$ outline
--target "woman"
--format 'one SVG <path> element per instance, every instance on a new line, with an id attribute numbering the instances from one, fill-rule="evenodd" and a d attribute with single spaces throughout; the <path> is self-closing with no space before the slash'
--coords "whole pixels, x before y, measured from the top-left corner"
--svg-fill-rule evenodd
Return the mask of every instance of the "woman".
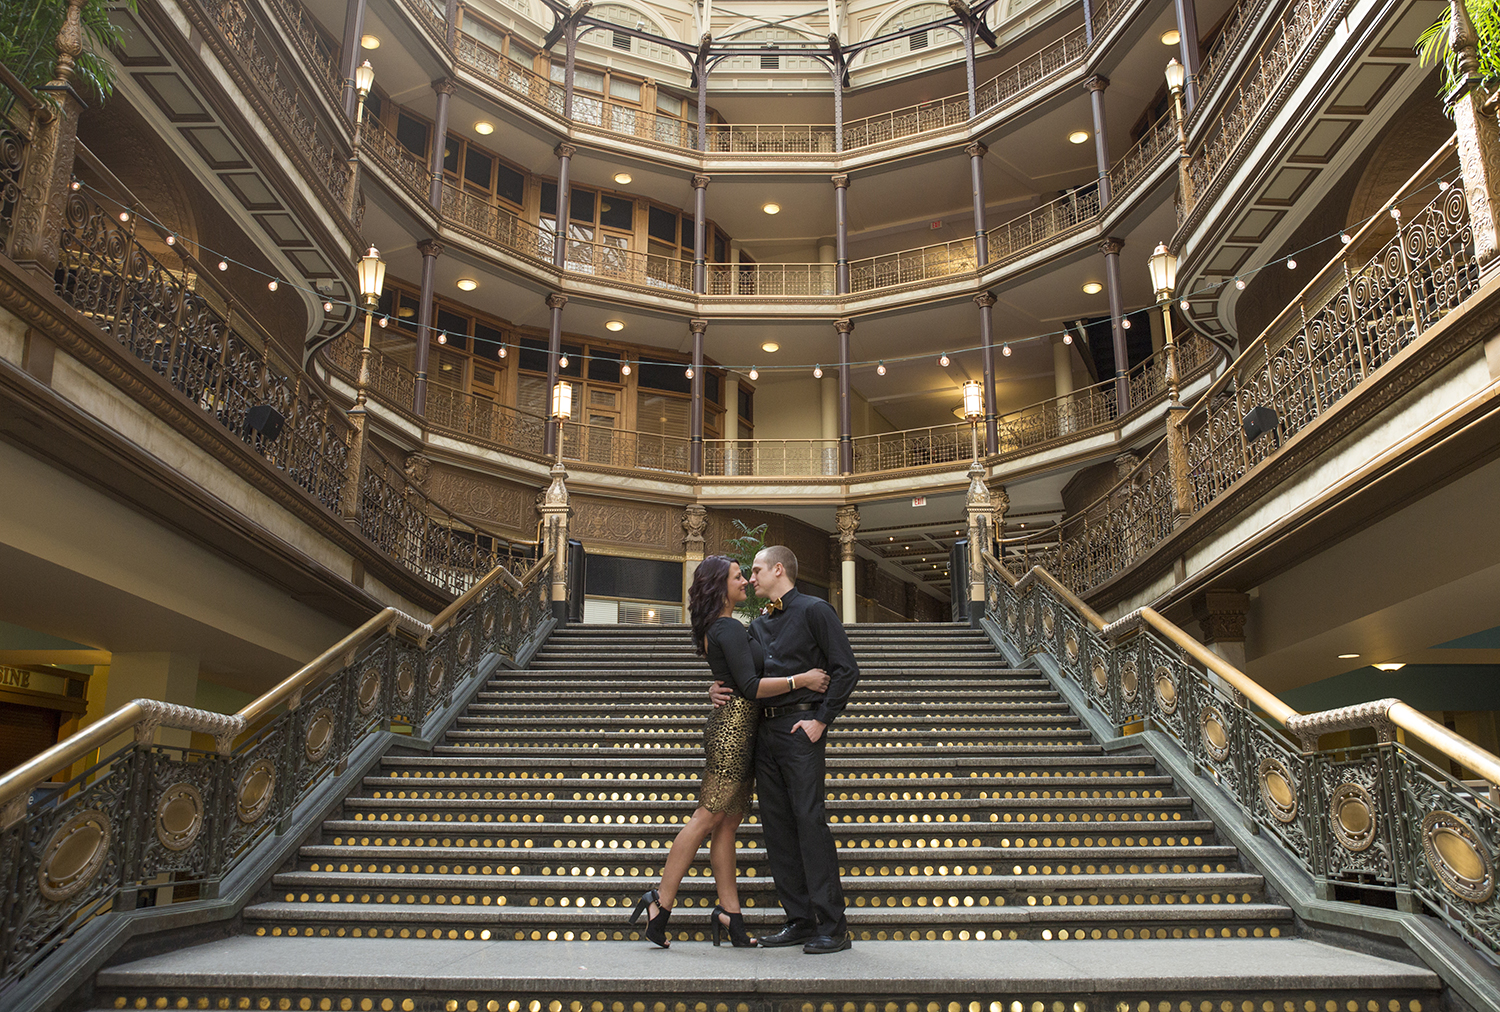
<path id="1" fill-rule="evenodd" d="M 646 938 L 662 948 L 670 947 L 665 930 L 681 881 L 706 836 L 710 838 L 710 862 L 719 899 L 710 920 L 711 939 L 717 947 L 725 930 L 736 948 L 756 945 L 745 930 L 737 893 L 735 834 L 749 807 L 753 792 L 754 742 L 761 707 L 753 700 L 785 693 L 792 687 L 826 691 L 829 676 L 820 669 L 762 682 L 763 654 L 760 644 L 750 640 L 747 629 L 732 615 L 736 606 L 745 600 L 747 581 L 736 562 L 724 556 L 711 556 L 698 565 L 689 593 L 692 638 L 698 654 L 705 656 L 715 679 L 735 688 L 735 698 L 712 711 L 705 729 L 706 765 L 698 808 L 673 841 L 659 885 L 643 894 L 629 919 L 632 924 L 647 912 Z"/>

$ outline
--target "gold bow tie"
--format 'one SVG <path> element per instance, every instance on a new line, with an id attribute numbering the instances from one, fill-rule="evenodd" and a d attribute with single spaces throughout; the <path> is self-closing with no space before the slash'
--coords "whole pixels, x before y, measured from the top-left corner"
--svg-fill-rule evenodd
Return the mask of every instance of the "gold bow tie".
<path id="1" fill-rule="evenodd" d="M 766 612 L 771 613 L 785 609 L 784 608 L 784 603 L 779 599 L 771 600 L 766 606 Z"/>

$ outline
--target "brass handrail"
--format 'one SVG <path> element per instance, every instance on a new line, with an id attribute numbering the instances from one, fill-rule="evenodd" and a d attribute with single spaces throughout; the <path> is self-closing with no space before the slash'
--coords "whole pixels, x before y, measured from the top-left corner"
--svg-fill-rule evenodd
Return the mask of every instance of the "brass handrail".
<path id="1" fill-rule="evenodd" d="M 12 819 L 12 803 L 20 802 L 24 815 L 24 803 L 33 788 L 119 736 L 128 733 L 148 715 L 139 701 L 132 701 L 79 731 L 73 735 L 0 776 L 0 811 L 5 814 L 0 820 L 0 827 L 8 826 L 19 819 Z"/>
<path id="2" fill-rule="evenodd" d="M 1304 714 L 1289 705 L 1230 662 L 1216 654 L 1153 609 L 1145 606 L 1114 622 L 1107 624 L 1089 607 L 1041 567 L 1035 567 L 1018 579 L 991 553 L 986 551 L 980 555 L 986 566 L 1019 593 L 1031 582 L 1043 583 L 1111 641 L 1145 624 L 1242 694 L 1247 700 L 1277 723 L 1299 735 L 1316 737 L 1320 716 L 1337 716 L 1337 709 Z M 1491 783 L 1500 787 L 1500 757 L 1435 721 L 1403 701 L 1392 699 L 1379 716 Z"/>
<path id="3" fill-rule="evenodd" d="M 546 565 L 550 565 L 556 554 L 549 552 L 528 568 L 524 577 L 518 579 L 502 565 L 498 565 L 461 595 L 428 623 L 428 628 L 420 637 L 419 642 L 425 647 L 428 640 L 443 627 L 447 625 L 485 589 L 498 580 L 513 592 L 521 590 Z"/>

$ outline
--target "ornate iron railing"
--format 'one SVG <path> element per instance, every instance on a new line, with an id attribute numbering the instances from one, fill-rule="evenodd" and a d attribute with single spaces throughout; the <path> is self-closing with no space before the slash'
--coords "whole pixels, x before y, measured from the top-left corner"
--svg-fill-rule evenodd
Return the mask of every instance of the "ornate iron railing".
<path id="1" fill-rule="evenodd" d="M 1500 809 L 1491 796 L 1466 786 L 1457 767 L 1494 789 L 1500 782 L 1500 760 L 1395 699 L 1302 715 L 1148 608 L 1108 625 L 1044 569 L 1034 568 L 1018 579 L 989 554 L 985 554 L 986 622 L 1024 659 L 1044 655 L 1054 660 L 1059 676 L 1118 733 L 1139 721 L 1218 787 L 1255 830 L 1271 840 L 1316 881 L 1412 894 L 1426 912 L 1443 920 L 1473 944 L 1491 952 L 1500 947 L 1500 909 L 1492 845 L 1500 836 Z M 1319 749 L 1319 735 L 1354 728 L 1373 728 L 1376 743 Z M 1410 747 L 1419 739 L 1455 764 L 1454 772 L 1438 768 Z"/>
<path id="2" fill-rule="evenodd" d="M 377 740 L 391 740 L 393 724 L 430 738 L 441 731 L 447 710 L 480 678 L 490 655 L 516 659 L 543 632 L 550 617 L 551 555 L 547 555 L 520 579 L 496 569 L 429 626 L 389 607 L 275 688 L 233 715 L 137 699 L 0 778 L 0 983 L 24 976 L 96 918 L 135 911 L 136 897 L 169 879 L 173 890 L 191 889 L 202 902 L 217 896 L 219 883 L 275 838 L 300 805 Z M 213 736 L 214 748 L 151 744 L 158 725 Z M 101 758 L 96 753 L 132 731 L 136 740 Z"/>
<path id="3" fill-rule="evenodd" d="M 272 45 L 267 45 L 262 36 L 263 30 L 248 5 L 229 0 L 197 0 L 217 29 L 224 42 L 235 53 L 269 105 L 276 125 L 289 130 L 297 148 L 289 154 L 306 159 L 313 170 L 313 175 L 332 197 L 337 207 L 344 208 L 351 177 L 347 155 L 341 151 L 342 145 L 327 135 L 320 125 L 321 116 L 315 104 L 305 97 L 296 83 L 301 73 L 287 67 Z"/>
<path id="4" fill-rule="evenodd" d="M 5 66 L 0 64 L 0 95 L 4 95 L 0 107 L 0 255 L 11 253 L 11 237 L 24 183 L 31 138 L 36 125 L 36 114 L 44 107 L 39 99 Z"/>
<path id="5" fill-rule="evenodd" d="M 1184 216 L 1189 213 L 1229 163 L 1240 145 L 1287 79 L 1302 52 L 1320 37 L 1319 29 L 1337 12 L 1347 10 L 1348 0 L 1295 0 L 1274 26 L 1231 91 L 1225 104 L 1215 115 L 1210 130 L 1189 160 L 1187 171 L 1187 193 L 1180 195 L 1179 212 Z"/>
<path id="6" fill-rule="evenodd" d="M 1368 221 L 1189 410 L 1183 423 L 1187 454 L 1186 480 L 1193 513 L 1208 507 L 1297 433 L 1325 414 L 1480 287 L 1463 185 L 1450 185 L 1457 172 L 1452 139 Z M 1056 576 L 1079 593 L 1111 578 L 1171 535 L 1174 485 L 1164 441 L 1107 494 L 1063 523 Z M 1275 411 L 1275 430 L 1249 440 L 1242 421 L 1257 407 Z"/>
<path id="7" fill-rule="evenodd" d="M 211 415 L 330 511 L 341 511 L 349 478 L 352 429 L 343 412 L 306 381 L 303 371 L 279 359 L 272 339 L 236 310 L 232 299 L 179 243 L 173 247 L 181 263 L 170 269 L 139 242 L 135 229 L 143 220 L 128 212 L 109 212 L 83 189 L 68 192 L 56 293 L 203 411 Z M 456 593 L 474 582 L 510 550 L 504 541 L 481 535 L 426 496 L 374 450 L 366 448 L 359 525 L 395 562 L 439 587 Z M 269 440 L 248 425 L 249 412 L 258 405 L 271 407 L 285 420 L 280 435 Z M 398 538 L 382 517 L 368 510 L 392 508 L 400 502 L 404 535 Z"/>
<path id="8" fill-rule="evenodd" d="M 345 82 L 338 69 L 339 55 L 324 39 L 318 30 L 316 21 L 302 5 L 294 0 L 270 0 L 269 6 L 280 23 L 286 37 L 290 39 L 314 72 L 313 79 L 334 107 L 338 108 L 343 99 Z"/>
<path id="9" fill-rule="evenodd" d="M 359 127 L 359 145 L 361 154 L 370 156 L 382 166 L 406 192 L 409 198 L 422 205 L 426 205 L 429 197 L 430 170 L 422 158 L 408 149 L 377 119 L 369 117 Z"/>

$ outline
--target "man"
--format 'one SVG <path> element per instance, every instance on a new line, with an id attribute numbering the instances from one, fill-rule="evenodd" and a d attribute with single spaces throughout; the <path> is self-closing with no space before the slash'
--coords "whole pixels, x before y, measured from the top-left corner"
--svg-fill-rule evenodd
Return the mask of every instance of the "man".
<path id="1" fill-rule="evenodd" d="M 755 557 L 750 577 L 757 594 L 772 601 L 765 613 L 752 623 L 751 636 L 765 648 L 764 680 L 784 679 L 812 668 L 822 668 L 831 676 L 826 694 L 800 689 L 762 699 L 762 716 L 758 732 L 756 762 L 759 809 L 770 869 L 787 921 L 780 930 L 758 939 L 760 946 L 778 947 L 802 943 L 805 954 L 838 953 L 851 947 L 834 842 L 825 813 L 825 731 L 843 711 L 860 675 L 842 623 L 829 603 L 796 591 L 797 559 L 785 546 L 768 546 Z M 729 691 L 716 684 L 711 694 L 716 705 L 728 699 Z"/>

